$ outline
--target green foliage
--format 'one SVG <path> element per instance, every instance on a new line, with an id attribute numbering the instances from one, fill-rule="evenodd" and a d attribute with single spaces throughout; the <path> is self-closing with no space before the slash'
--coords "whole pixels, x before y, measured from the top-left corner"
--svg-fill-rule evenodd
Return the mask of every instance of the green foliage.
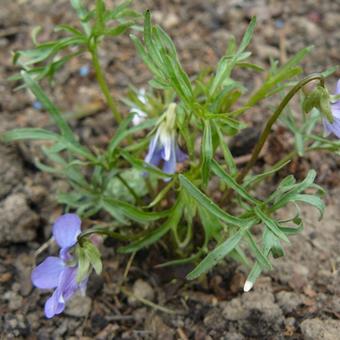
<path id="1" fill-rule="evenodd" d="M 128 0 L 119 5 L 113 10 L 108 10 L 105 5 L 105 1 L 101 0 L 97 0 L 95 6 L 92 10 L 88 10 L 81 0 L 71 0 L 71 4 L 77 15 L 80 21 L 81 27 L 76 27 L 66 24 L 56 25 L 55 32 L 66 36 L 59 37 L 58 39 L 40 43 L 38 41 L 38 35 L 41 31 L 41 27 L 34 28 L 32 34 L 32 39 L 35 46 L 32 50 L 16 51 L 13 56 L 13 62 L 20 65 L 22 69 L 32 76 L 33 79 L 39 80 L 47 78 L 51 81 L 59 70 L 68 62 L 73 58 L 78 56 L 88 50 L 92 51 L 105 37 L 110 38 L 124 34 L 129 29 L 140 30 L 137 21 L 142 16 L 130 8 L 132 1 Z M 9 79 L 16 80 L 21 79 L 22 75 L 17 75 Z"/>
<path id="2" fill-rule="evenodd" d="M 75 252 L 78 260 L 77 281 L 79 283 L 90 274 L 92 267 L 98 276 L 102 271 L 102 266 L 101 255 L 98 249 L 91 241 L 86 239 L 81 242 L 76 248 Z"/>
<path id="3" fill-rule="evenodd" d="M 104 0 L 97 0 L 92 8 L 87 8 L 81 0 L 71 0 L 71 4 L 79 19 L 79 27 L 63 24 L 56 27 L 57 39 L 42 43 L 38 43 L 39 27 L 32 32 L 33 49 L 14 53 L 14 62 L 20 65 L 22 70 L 13 80 L 22 80 L 22 85 L 34 94 L 57 128 L 52 131 L 41 128 L 14 129 L 3 134 L 2 139 L 7 142 L 30 140 L 43 140 L 42 158 L 36 161 L 37 167 L 53 176 L 65 178 L 69 185 L 69 191 L 58 193 L 57 200 L 69 210 L 74 210 L 84 218 L 103 219 L 110 222 L 96 223 L 81 234 L 75 251 L 79 266 L 77 280 L 81 281 L 93 269 L 99 274 L 102 269 L 100 252 L 88 238 L 92 234 L 114 237 L 124 243 L 117 250 L 122 253 L 132 253 L 158 243 L 178 258 L 160 265 L 167 266 L 193 262 L 197 265 L 187 278 L 194 279 L 206 273 L 228 256 L 251 268 L 247 281 L 253 284 L 261 272 L 272 268 L 272 260 L 284 255 L 284 246 L 290 238 L 304 228 L 299 204 L 307 204 L 317 209 L 322 217 L 325 206 L 322 200 L 323 190 L 315 183 L 316 171 L 310 170 L 305 179 L 299 182 L 292 176 L 285 177 L 267 197 L 256 197 L 256 186 L 281 170 L 296 156 L 302 156 L 311 151 L 329 151 L 340 155 L 340 142 L 319 136 L 316 126 L 323 116 L 332 122 L 330 96 L 324 84 L 324 78 L 332 73 L 334 68 L 299 80 L 295 77 L 302 73 L 301 62 L 310 51 L 310 47 L 300 50 L 283 65 L 273 61 L 261 85 L 248 95 L 247 86 L 235 78 L 237 68 L 245 68 L 251 78 L 253 72 L 264 72 L 264 68 L 252 63 L 248 49 L 255 30 L 256 19 L 252 19 L 239 45 L 234 38 L 230 40 L 225 54 L 214 69 L 204 70 L 196 75 L 188 75 L 180 62 L 176 48 L 170 36 L 159 26 L 153 25 L 149 10 L 144 14 L 144 27 L 137 26 L 141 15 L 134 11 L 132 1 L 125 1 L 111 10 L 107 8 Z M 52 80 L 56 73 L 65 63 L 85 52 L 89 52 L 100 87 L 117 122 L 105 149 L 99 149 L 88 141 L 79 141 L 64 116 L 38 83 L 45 78 Z M 150 88 L 143 97 L 133 86 L 122 102 L 132 108 L 124 118 L 110 93 L 98 56 L 98 46 L 104 38 L 113 38 L 131 30 L 135 31 L 130 36 L 138 54 L 151 72 Z M 240 169 L 228 146 L 229 139 L 245 127 L 242 116 L 262 101 L 274 95 L 277 101 L 282 100 L 270 116 L 246 167 Z M 279 119 L 294 136 L 294 150 L 274 165 L 254 174 L 250 171 L 271 131 L 271 126 Z M 166 174 L 161 169 L 143 161 L 150 141 L 163 132 L 174 139 L 173 149 L 179 147 L 188 154 L 188 160 L 178 169 L 181 173 Z M 289 101 L 310 81 L 318 82 L 302 100 L 300 109 L 305 113 L 300 121 L 288 106 Z M 278 218 L 277 212 L 288 205 L 296 206 L 296 216 L 283 221 Z M 135 126 L 134 119 L 137 112 L 144 112 L 143 121 Z M 166 125 L 169 118 L 166 114 L 170 105 L 173 109 L 173 124 Z"/>

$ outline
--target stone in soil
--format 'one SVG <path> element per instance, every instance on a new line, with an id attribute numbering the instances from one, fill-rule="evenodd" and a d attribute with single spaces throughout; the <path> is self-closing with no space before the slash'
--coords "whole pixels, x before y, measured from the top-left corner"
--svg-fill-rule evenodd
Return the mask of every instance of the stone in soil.
<path id="1" fill-rule="evenodd" d="M 232 325 L 236 325 L 244 336 L 255 337 L 263 337 L 278 334 L 282 331 L 283 323 L 284 320 L 282 312 L 278 304 L 275 303 L 274 296 L 271 292 L 261 291 L 255 291 L 245 294 L 240 297 L 235 298 L 229 302 L 224 303 L 224 307 L 223 314 L 226 320 Z"/>
<path id="2" fill-rule="evenodd" d="M 76 317 L 85 317 L 89 314 L 91 310 L 92 300 L 88 297 L 87 296 L 75 295 L 67 304 L 67 306 L 65 310 L 65 314 Z"/>
<path id="3" fill-rule="evenodd" d="M 134 305 L 138 303 L 138 299 L 144 299 L 152 301 L 154 298 L 154 291 L 150 284 L 142 279 L 139 279 L 134 282 L 133 289 L 133 296 L 129 296 L 128 301 L 130 305 Z"/>
<path id="4" fill-rule="evenodd" d="M 0 176 L 1 180 L 0 191 L 0 199 L 4 197 L 9 194 L 23 176 L 24 172 L 23 171 L 22 162 L 18 156 L 17 156 L 13 150 L 14 149 L 0 143 L 0 160 L 1 158 L 0 167 Z"/>
<path id="5" fill-rule="evenodd" d="M 332 340 L 339 339 L 340 329 L 340 321 L 338 320 L 326 319 L 328 320 L 322 320 L 318 318 L 308 319 L 303 321 L 300 326 L 303 335 L 305 340 L 317 340 L 315 339 Z"/>
<path id="6" fill-rule="evenodd" d="M 278 303 L 282 310 L 286 313 L 292 313 L 299 305 L 303 303 L 303 298 L 298 294 L 293 292 L 281 291 L 276 296 Z"/>
<path id="7" fill-rule="evenodd" d="M 38 225 L 39 219 L 36 213 L 32 211 L 27 202 L 24 194 L 16 193 L 3 200 L 0 205 L 0 214 L 1 218 L 0 223 L 0 244 L 11 243 L 20 243 L 34 240 L 36 236 L 36 229 Z"/>

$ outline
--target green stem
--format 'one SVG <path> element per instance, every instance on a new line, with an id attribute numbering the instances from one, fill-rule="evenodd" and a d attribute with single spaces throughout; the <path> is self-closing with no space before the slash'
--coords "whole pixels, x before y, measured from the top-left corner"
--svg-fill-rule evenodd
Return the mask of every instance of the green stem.
<path id="1" fill-rule="evenodd" d="M 131 237 L 123 235 L 117 232 L 116 232 L 109 227 L 95 227 L 82 232 L 78 237 L 78 242 L 81 243 L 83 239 L 93 234 L 96 234 L 108 236 L 121 241 L 131 241 Z"/>
<path id="2" fill-rule="evenodd" d="M 117 174 L 116 176 L 127 189 L 134 198 L 137 203 L 139 202 L 139 198 L 137 194 L 134 190 L 120 174 Z"/>
<path id="3" fill-rule="evenodd" d="M 324 77 L 320 74 L 311 74 L 300 81 L 293 87 L 283 99 L 280 104 L 268 120 L 262 133 L 257 143 L 252 152 L 251 158 L 243 170 L 239 174 L 236 178 L 237 183 L 243 182 L 242 181 L 256 162 L 259 155 L 271 131 L 271 129 L 274 124 L 278 119 L 287 105 L 297 92 L 301 89 L 308 83 L 315 80 L 319 80 L 321 86 L 324 86 Z M 227 196 L 227 201 L 230 201 L 232 191 L 230 189 Z"/>
<path id="4" fill-rule="evenodd" d="M 92 61 L 93 65 L 96 75 L 97 80 L 102 91 L 106 99 L 108 105 L 113 114 L 114 117 L 118 124 L 122 121 L 122 117 L 120 113 L 117 108 L 117 104 L 111 95 L 102 69 L 100 63 L 98 56 L 97 47 L 93 46 L 89 48 L 89 50 L 92 56 Z"/>
<path id="5" fill-rule="evenodd" d="M 140 296 L 138 296 L 128 290 L 123 287 L 120 287 L 121 292 L 126 295 L 126 296 L 131 297 L 150 307 L 156 310 L 166 313 L 170 314 L 174 314 L 178 315 L 179 314 L 184 314 L 180 311 L 176 311 L 160 305 L 156 304 L 151 301 Z"/>
<path id="6" fill-rule="evenodd" d="M 187 227 L 187 231 L 185 237 L 183 241 L 181 240 L 178 234 L 178 225 L 174 228 L 172 229 L 175 241 L 178 248 L 183 249 L 186 247 L 191 240 L 192 238 L 192 221 Z"/>

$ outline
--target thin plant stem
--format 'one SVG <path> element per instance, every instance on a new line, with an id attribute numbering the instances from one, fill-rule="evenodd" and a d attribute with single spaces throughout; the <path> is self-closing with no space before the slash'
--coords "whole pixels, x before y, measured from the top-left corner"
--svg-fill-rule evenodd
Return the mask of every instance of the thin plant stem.
<path id="1" fill-rule="evenodd" d="M 271 129 L 274 124 L 278 119 L 283 112 L 286 106 L 299 90 L 300 90 L 308 83 L 315 80 L 319 80 L 321 86 L 324 86 L 324 77 L 320 74 L 311 74 L 300 81 L 293 87 L 283 99 L 280 104 L 268 120 L 260 137 L 252 152 L 251 158 L 247 164 L 239 174 L 236 178 L 237 183 L 243 182 L 242 181 L 256 162 L 259 155 L 271 131 Z M 226 198 L 227 202 L 229 201 L 233 192 L 229 188 Z"/>
<path id="2" fill-rule="evenodd" d="M 124 272 L 123 277 L 125 281 L 127 277 L 129 272 L 132 265 L 133 260 L 135 256 L 136 252 L 133 252 L 130 257 Z"/>
<path id="3" fill-rule="evenodd" d="M 102 69 L 100 63 L 96 46 L 94 46 L 90 48 L 90 52 L 92 56 L 92 61 L 93 65 L 96 75 L 97 80 L 102 91 L 104 95 L 108 105 L 117 123 L 119 123 L 122 121 L 122 117 L 120 113 L 117 108 L 117 104 L 116 102 L 113 98 L 111 94 L 108 86 Z"/>
<path id="4" fill-rule="evenodd" d="M 127 182 L 120 174 L 117 174 L 116 176 L 127 189 L 129 192 L 134 198 L 137 203 L 140 201 L 140 200 L 136 192 L 135 191 Z"/>
<path id="5" fill-rule="evenodd" d="M 168 314 L 174 314 L 172 315 L 181 314 L 183 313 L 180 311 L 176 311 L 160 305 L 156 304 L 149 300 L 136 295 L 131 292 L 123 287 L 120 287 L 121 292 L 123 292 L 126 296 L 131 297 L 150 307 L 154 309 Z"/>

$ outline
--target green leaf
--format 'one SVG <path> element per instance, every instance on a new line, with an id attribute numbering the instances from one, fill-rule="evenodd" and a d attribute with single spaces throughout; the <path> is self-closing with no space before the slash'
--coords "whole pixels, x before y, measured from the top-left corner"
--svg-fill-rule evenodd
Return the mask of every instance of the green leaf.
<path id="1" fill-rule="evenodd" d="M 22 128 L 18 129 L 14 129 L 6 132 L 1 135 L 3 141 L 6 142 L 10 142 L 14 141 L 31 139 L 36 140 L 43 140 L 58 141 L 60 137 L 56 134 L 47 130 L 38 128 Z"/>
<path id="2" fill-rule="evenodd" d="M 42 105 L 49 113 L 51 117 L 60 130 L 63 136 L 70 141 L 75 141 L 74 135 L 71 129 L 63 117 L 60 112 L 49 99 L 46 95 L 42 89 L 34 79 L 26 72 L 22 70 L 21 74 L 24 81 L 27 86 L 33 93 L 37 99 Z"/>
<path id="3" fill-rule="evenodd" d="M 293 197 L 295 198 L 290 201 L 300 201 L 308 204 L 311 205 L 319 210 L 320 215 L 319 219 L 321 220 L 323 216 L 325 207 L 325 204 L 323 200 L 319 197 L 315 195 L 303 194 L 298 194 Z"/>
<path id="4" fill-rule="evenodd" d="M 297 66 L 302 60 L 312 49 L 312 47 L 308 47 L 301 50 L 295 55 L 285 64 L 280 68 L 276 70 L 274 74 L 269 75 L 267 79 L 259 89 L 255 91 L 255 92 L 250 98 L 246 104 L 246 106 L 253 106 L 259 101 L 267 97 L 271 94 L 271 90 L 275 87 L 280 83 L 293 77 L 301 73 L 302 71 L 301 67 Z"/>
<path id="5" fill-rule="evenodd" d="M 97 275 L 99 275 L 102 271 L 102 264 L 100 251 L 98 249 L 91 241 L 85 241 L 87 242 L 83 242 L 82 247 L 88 260 L 93 267 Z"/>
<path id="6" fill-rule="evenodd" d="M 237 173 L 237 168 L 233 157 L 228 146 L 227 145 L 224 140 L 223 135 L 219 126 L 214 121 L 213 123 L 215 128 L 217 132 L 219 139 L 219 144 L 221 148 L 223 153 L 224 159 L 228 167 L 231 174 L 234 175 Z"/>
<path id="7" fill-rule="evenodd" d="M 329 93 L 328 92 L 326 88 L 320 86 L 320 103 L 319 107 L 321 112 L 327 119 L 330 123 L 333 123 L 334 119 L 331 108 L 330 99 Z"/>
<path id="8" fill-rule="evenodd" d="M 210 166 L 210 163 L 213 157 L 213 150 L 212 137 L 211 126 L 209 120 L 205 120 L 204 123 L 204 127 L 202 143 L 202 169 L 202 177 L 204 185 L 206 186 L 208 182 Z"/>
<path id="9" fill-rule="evenodd" d="M 309 113 L 313 108 L 318 108 L 320 103 L 320 87 L 318 86 L 310 93 L 304 98 L 302 106 L 305 113 Z"/>
<path id="10" fill-rule="evenodd" d="M 228 185 L 228 187 L 232 189 L 239 195 L 246 200 L 256 205 L 261 203 L 262 202 L 254 198 L 239 184 L 229 175 L 225 172 L 221 166 L 214 160 L 212 160 L 211 165 L 211 170 Z"/>
<path id="11" fill-rule="evenodd" d="M 175 184 L 174 181 L 170 181 L 161 191 L 159 191 L 155 198 L 152 201 L 152 202 L 147 205 L 146 208 L 151 208 L 158 204 L 158 203 L 164 199 L 166 195 L 169 191 L 174 185 Z"/>
<path id="12" fill-rule="evenodd" d="M 96 8 L 95 12 L 96 16 L 96 23 L 95 30 L 99 32 L 103 30 L 105 26 L 105 20 L 104 16 L 106 11 L 105 6 L 105 2 L 102 0 L 96 0 L 96 4 L 95 8 Z"/>
<path id="13" fill-rule="evenodd" d="M 269 260 L 265 254 L 260 250 L 255 241 L 252 235 L 249 231 L 246 231 L 245 234 L 246 237 L 249 245 L 252 250 L 253 251 L 258 262 L 262 268 L 267 269 L 272 269 L 272 266 Z"/>
<path id="14" fill-rule="evenodd" d="M 287 180 L 285 179 L 287 183 L 284 183 L 284 185 L 280 184 L 278 188 L 279 189 L 283 188 L 286 193 L 285 193 L 279 196 L 279 197 L 273 206 L 272 205 L 271 211 L 274 211 L 281 208 L 291 201 L 293 201 L 297 194 L 301 193 L 313 184 L 316 176 L 316 171 L 312 169 L 308 173 L 305 179 L 301 182 L 297 184 L 293 184 L 295 183 L 295 179 L 291 180 L 291 183 L 287 182 Z M 288 178 L 292 179 L 291 178 L 290 175 Z M 280 192 L 277 189 L 276 192 Z M 272 197 L 274 196 L 276 195 L 272 195 Z"/>
<path id="15" fill-rule="evenodd" d="M 211 200 L 198 189 L 194 185 L 189 179 L 182 175 L 179 175 L 179 179 L 181 184 L 196 201 L 205 208 L 212 214 L 218 218 L 232 225 L 243 227 L 244 225 L 244 220 L 226 213 Z"/>
<path id="16" fill-rule="evenodd" d="M 158 79 L 153 79 L 152 82 L 157 83 L 158 87 L 156 85 L 156 88 L 165 88 L 169 86 L 167 82 L 163 82 L 163 76 L 161 71 L 157 65 L 155 65 L 151 56 L 148 52 L 144 47 L 140 41 L 135 35 L 131 34 L 130 37 L 134 44 L 137 50 L 137 52 L 142 59 L 146 66 L 148 66 L 150 70 L 157 78 Z"/>
<path id="17" fill-rule="evenodd" d="M 134 113 L 130 113 L 127 118 L 122 121 L 119 125 L 118 129 L 115 132 L 115 134 L 111 140 L 109 146 L 108 145 L 108 150 L 109 154 L 112 154 L 118 145 L 126 136 L 126 131 L 128 127 L 134 116 Z"/>
<path id="18" fill-rule="evenodd" d="M 279 171 L 279 170 L 283 168 L 291 162 L 292 161 L 288 160 L 282 163 L 280 162 L 275 165 L 270 169 L 258 175 L 252 176 L 246 178 L 243 184 L 243 187 L 247 188 L 248 187 L 254 185 L 267 177 L 272 175 Z"/>
<path id="19" fill-rule="evenodd" d="M 249 54 L 243 55 L 244 51 L 249 44 L 251 40 L 255 27 L 256 23 L 256 19 L 257 18 L 253 17 L 244 35 L 239 48 L 235 55 L 231 59 L 227 56 L 224 56 L 219 62 L 217 68 L 215 77 L 213 81 L 209 90 L 209 95 L 214 96 L 217 89 L 225 79 L 227 79 L 230 75 L 232 68 L 236 65 L 239 60 L 243 60 L 250 55 Z"/>
<path id="20" fill-rule="evenodd" d="M 128 126 L 132 120 L 134 116 L 133 112 L 128 115 L 128 117 L 122 122 L 121 122 L 119 126 L 109 144 L 108 149 L 108 153 L 111 155 L 122 141 L 130 135 L 131 135 L 139 131 L 153 127 L 156 123 L 158 119 L 149 119 L 136 126 L 128 128 Z"/>
<path id="21" fill-rule="evenodd" d="M 205 235 L 204 247 L 208 247 L 208 242 L 210 241 L 213 236 L 216 241 L 220 241 L 221 235 L 220 233 L 222 229 L 222 226 L 218 218 L 216 218 L 213 214 L 209 213 L 206 209 L 198 205 L 198 211 L 204 231 Z"/>
<path id="22" fill-rule="evenodd" d="M 71 0 L 71 4 L 72 6 L 75 10 L 81 22 L 83 28 L 87 36 L 89 36 L 91 32 L 91 28 L 88 22 L 89 18 L 89 13 L 85 8 L 82 0 Z"/>
<path id="23" fill-rule="evenodd" d="M 124 23 L 115 27 L 106 29 L 103 33 L 103 35 L 112 36 L 110 37 L 115 37 L 121 35 L 126 32 L 127 29 L 131 27 L 133 23 Z"/>
<path id="24" fill-rule="evenodd" d="M 273 251 L 274 248 L 274 253 L 282 252 L 284 255 L 284 251 L 282 247 L 281 246 L 280 239 L 268 228 L 267 227 L 264 231 L 263 236 L 264 252 L 266 256 L 269 256 L 270 251 Z"/>
<path id="25" fill-rule="evenodd" d="M 85 279 L 88 275 L 90 270 L 90 262 L 86 255 L 85 251 L 82 247 L 78 245 L 76 248 L 76 253 L 78 261 L 78 266 L 76 279 L 77 281 L 77 283 L 79 283 Z"/>
<path id="26" fill-rule="evenodd" d="M 83 157 L 89 160 L 94 163 L 98 162 L 96 158 L 87 148 L 83 147 L 77 143 L 72 142 L 68 140 L 64 137 L 44 129 L 34 128 L 23 128 L 21 129 L 16 129 L 6 132 L 2 135 L 2 139 L 6 142 L 21 140 L 46 140 L 53 141 L 59 143 L 59 148 L 61 145 L 61 150 L 66 149 L 72 153 Z"/>
<path id="27" fill-rule="evenodd" d="M 17 51 L 14 55 L 13 59 L 13 63 L 18 63 L 22 65 L 26 68 L 29 69 L 31 65 L 37 64 L 47 60 L 47 59 L 51 59 L 60 52 L 68 47 L 83 46 L 86 42 L 86 37 L 82 35 L 74 35 L 69 37 L 63 38 L 59 40 L 54 41 L 50 41 L 37 45 L 35 49 L 29 50 Z"/>
<path id="28" fill-rule="evenodd" d="M 209 253 L 198 265 L 195 269 L 188 274 L 186 278 L 189 280 L 195 279 L 212 268 L 234 249 L 242 239 L 242 232 L 237 232 Z"/>
<path id="29" fill-rule="evenodd" d="M 279 226 L 278 222 L 272 219 L 262 211 L 259 207 L 255 207 L 254 210 L 255 213 L 261 220 L 276 236 L 285 241 L 289 243 L 289 241 L 287 237 L 281 230 Z"/>
<path id="30" fill-rule="evenodd" d="M 103 197 L 101 204 L 103 208 L 109 211 L 111 207 L 116 207 L 124 215 L 128 218 L 141 223 L 146 223 L 154 221 L 168 216 L 170 210 L 165 210 L 158 212 L 146 212 L 141 210 L 126 202 L 107 197 Z"/>
<path id="31" fill-rule="evenodd" d="M 267 258 L 270 254 L 270 252 L 272 252 L 274 257 L 284 254 L 284 251 L 280 244 L 280 243 L 279 239 L 275 236 L 269 228 L 264 229 L 263 238 L 263 245 L 264 243 L 263 251 L 263 255 Z M 253 267 L 247 278 L 247 281 L 252 282 L 250 283 L 254 284 L 256 280 L 260 275 L 262 271 L 262 268 L 258 260 L 257 261 Z"/>
<path id="32" fill-rule="evenodd" d="M 179 198 L 174 208 L 171 211 L 167 220 L 162 226 L 155 229 L 146 235 L 146 236 L 139 240 L 135 241 L 128 245 L 120 248 L 117 250 L 121 253 L 128 253 L 137 251 L 154 243 L 158 241 L 162 237 L 171 229 L 175 227 L 179 222 L 182 215 L 183 205 Z"/>
<path id="33" fill-rule="evenodd" d="M 152 32 L 153 28 L 151 22 L 151 15 L 149 10 L 148 9 L 145 13 L 144 26 L 144 41 L 148 52 L 149 52 L 151 59 L 160 67 L 163 61 L 161 57 L 160 53 L 154 44 L 152 37 Z"/>
<path id="34" fill-rule="evenodd" d="M 249 44 L 252 38 L 256 24 L 256 17 L 252 17 L 247 29 L 244 35 L 237 53 L 240 54 L 244 51 Z"/>
<path id="35" fill-rule="evenodd" d="M 64 24 L 59 24 L 61 25 L 57 25 L 54 30 L 56 31 L 54 32 L 65 31 L 76 36 L 83 36 L 82 32 L 77 29 L 74 27 L 70 25 Z"/>
<path id="36" fill-rule="evenodd" d="M 264 68 L 258 65 L 252 63 L 244 62 L 238 62 L 236 65 L 242 68 L 248 68 L 253 70 L 257 72 L 263 72 L 264 70 Z"/>

